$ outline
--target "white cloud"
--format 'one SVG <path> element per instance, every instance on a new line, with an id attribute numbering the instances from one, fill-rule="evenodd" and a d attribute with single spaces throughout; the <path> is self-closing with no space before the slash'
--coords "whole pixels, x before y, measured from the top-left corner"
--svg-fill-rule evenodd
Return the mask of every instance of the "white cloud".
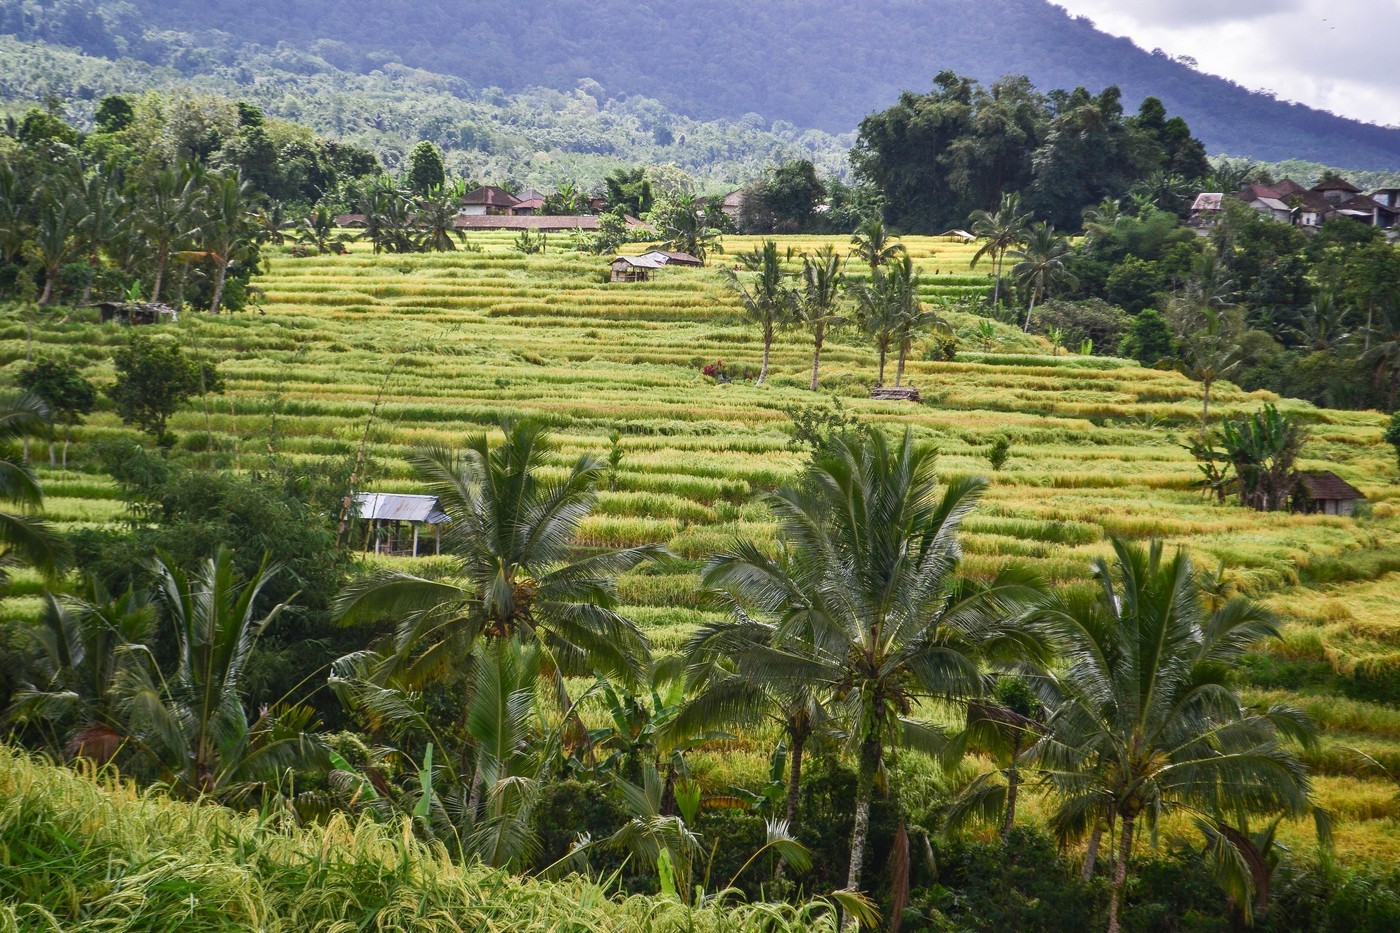
<path id="1" fill-rule="evenodd" d="M 1400 74 L 1388 37 L 1400 35 L 1400 0 L 1117 0 L 1054 0 L 1073 14 L 1088 16 L 1107 32 L 1130 37 L 1140 46 L 1195 58 L 1202 70 L 1227 77 L 1247 87 L 1271 90 L 1284 99 L 1295 100 L 1337 113 L 1384 124 L 1400 124 Z"/>

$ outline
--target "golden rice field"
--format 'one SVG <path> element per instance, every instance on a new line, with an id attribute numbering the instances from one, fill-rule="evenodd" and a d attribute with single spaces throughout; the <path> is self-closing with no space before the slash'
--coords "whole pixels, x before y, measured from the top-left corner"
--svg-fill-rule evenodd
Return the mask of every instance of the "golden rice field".
<path id="1" fill-rule="evenodd" d="M 1393 452 L 1381 443 L 1381 414 L 1326 410 L 1286 399 L 1279 404 L 1306 421 L 1312 434 L 1304 467 L 1332 469 L 1367 493 L 1371 503 L 1358 518 L 1256 513 L 1205 501 L 1193 487 L 1197 470 L 1182 444 L 1200 412 L 1200 388 L 1182 376 L 1112 359 L 1051 354 L 1049 346 L 1000 324 L 991 347 L 974 333 L 978 318 L 955 313 L 960 348 L 955 362 L 928 362 L 917 349 L 906 378 L 923 392 L 923 404 L 871 401 L 876 356 L 854 334 L 837 334 L 823 355 L 821 396 L 809 393 L 810 349 L 797 334 L 779 340 L 768 385 L 714 384 L 699 368 L 716 360 L 757 367 L 761 347 L 714 269 L 665 269 L 649 283 L 608 284 L 606 260 L 555 249 L 540 257 L 514 252 L 509 235 L 475 234 L 480 252 L 403 256 L 271 256 L 261 310 L 215 319 L 190 314 L 164 332 L 219 361 L 229 392 L 177 416 L 171 427 L 190 444 L 212 444 L 243 469 L 265 464 L 270 442 L 279 457 L 313 458 L 353 451 L 367 427 L 374 489 L 413 491 L 405 451 L 427 443 L 455 444 L 506 414 L 542 417 L 557 430 L 563 458 L 607 451 L 609 432 L 620 430 L 624 455 L 616 484 L 583 528 L 584 543 L 601 547 L 663 542 L 681 561 L 624 578 L 620 587 L 632 614 L 661 649 L 673 648 L 714 612 L 696 594 L 698 562 L 739 536 L 772 539 L 773 525 L 752 496 L 794 475 L 803 456 L 789 448 L 784 407 L 839 395 L 847 409 L 891 431 L 912 430 L 938 447 L 943 475 L 992 474 L 990 492 L 965 534 L 968 569 L 985 575 L 1009 560 L 1028 564 L 1058 584 L 1085 580 L 1090 559 L 1108 552 L 1104 536 L 1161 537 L 1189 548 L 1203 566 L 1224 561 L 1235 584 L 1270 601 L 1287 618 L 1285 643 L 1267 648 L 1282 662 L 1313 662 L 1351 678 L 1400 669 L 1400 498 Z M 1400 710 L 1363 700 L 1313 694 L 1300 698 L 1328 731 L 1327 745 L 1314 756 L 1326 802 L 1342 816 L 1337 835 L 1344 850 L 1380 857 L 1400 857 Z M 63 526 L 110 522 L 121 513 L 114 488 L 100 476 L 45 471 L 49 514 Z M 925 277 L 927 298 L 976 295 L 988 281 L 968 266 L 974 247 L 941 238 L 906 240 Z M 32 326 L 37 352 L 67 352 L 90 360 L 98 380 L 108 379 L 110 347 L 126 337 L 116 326 L 41 322 Z M 25 360 L 29 329 L 14 317 L 0 323 L 0 362 L 14 370 Z M 1255 409 L 1273 396 L 1218 386 L 1211 409 L 1222 414 Z M 1009 464 L 993 476 L 984 455 L 998 434 L 1014 444 Z M 79 440 L 125 431 L 108 410 L 78 432 Z M 845 238 L 780 238 L 799 251 Z M 725 237 L 729 254 L 754 247 L 756 238 Z"/>

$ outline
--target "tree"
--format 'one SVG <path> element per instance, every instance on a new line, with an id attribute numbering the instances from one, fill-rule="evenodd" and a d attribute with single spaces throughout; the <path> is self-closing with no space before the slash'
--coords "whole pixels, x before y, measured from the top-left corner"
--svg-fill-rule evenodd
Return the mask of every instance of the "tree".
<path id="1" fill-rule="evenodd" d="M 456 251 L 459 242 L 465 242 L 465 232 L 455 225 L 460 197 L 460 191 L 439 186 L 431 189 L 417 199 L 414 223 L 417 232 L 416 245 L 421 251 L 436 252 Z"/>
<path id="2" fill-rule="evenodd" d="M 1169 312 L 1176 328 L 1178 354 L 1185 371 L 1202 383 L 1202 432 L 1206 431 L 1209 423 L 1210 393 L 1215 382 L 1231 375 L 1242 366 L 1240 338 L 1245 328 L 1242 316 L 1237 309 L 1219 309 L 1208 304 L 1194 304 L 1189 302 L 1177 302 Z"/>
<path id="3" fill-rule="evenodd" d="M 650 215 L 652 222 L 661 232 L 665 240 L 659 248 L 684 252 L 694 256 L 703 263 L 710 252 L 723 253 L 719 231 L 709 226 L 700 205 L 688 194 L 673 203 L 660 202 Z"/>
<path id="4" fill-rule="evenodd" d="M 905 255 L 893 263 L 887 279 L 892 320 L 891 341 L 897 353 L 896 386 L 901 385 L 906 361 L 915 341 L 921 333 L 930 331 L 949 341 L 953 336 L 952 327 L 937 310 L 922 303 L 919 296 L 921 282 L 910 257 Z"/>
<path id="5" fill-rule="evenodd" d="M 1224 454 L 1234 469 L 1241 503 L 1261 511 L 1275 511 L 1289 507 L 1299 482 L 1295 464 L 1308 435 L 1295 419 L 1278 411 L 1276 407 L 1269 403 L 1259 412 L 1235 419 L 1226 419 L 1222 425 L 1221 440 Z"/>
<path id="6" fill-rule="evenodd" d="M 335 217 L 327 205 L 319 204 L 297 225 L 296 244 L 304 250 L 314 249 L 318 253 L 342 254 L 346 252 L 347 237 L 336 232 Z M 275 231 L 275 236 L 282 237 L 280 225 L 274 222 L 271 229 Z"/>
<path id="7" fill-rule="evenodd" d="M 895 237 L 881 218 L 873 216 L 864 221 L 851 237 L 853 247 L 852 256 L 866 263 L 869 267 L 873 278 L 881 268 L 899 256 L 907 252 L 905 246 Z"/>
<path id="8" fill-rule="evenodd" d="M 78 248 L 81 225 L 86 212 L 79 196 L 65 186 L 60 188 L 56 179 L 54 186 L 46 190 L 39 198 L 37 216 L 31 235 L 31 246 L 36 260 L 44 272 L 45 283 L 38 303 L 47 305 L 53 297 L 54 287 L 61 269 Z"/>
<path id="9" fill-rule="evenodd" d="M 1036 303 L 1045 297 L 1055 287 L 1062 284 L 1072 287 L 1077 284 L 1077 278 L 1069 269 L 1069 260 L 1073 251 L 1067 239 L 1057 234 L 1052 226 L 1042 222 L 1030 227 L 1025 243 L 1021 248 L 1009 254 L 1018 261 L 1012 272 L 1019 286 L 1027 292 L 1028 308 L 1023 330 L 1028 332 Z"/>
<path id="10" fill-rule="evenodd" d="M 425 196 L 436 189 L 442 189 L 446 183 L 446 175 L 442 155 L 434 144 L 426 139 L 416 143 L 410 153 L 409 187 L 416 195 Z"/>
<path id="11" fill-rule="evenodd" d="M 971 232 L 984 240 L 972 259 L 971 265 L 974 269 L 984 256 L 989 256 L 994 263 L 996 280 L 994 284 L 993 309 L 997 308 L 999 304 L 1005 257 L 1009 251 L 1021 245 L 1027 234 L 1032 216 L 1019 212 L 1019 194 L 1014 192 L 1003 195 L 999 208 L 994 213 L 982 210 L 974 212 L 969 219 L 971 224 Z"/>
<path id="12" fill-rule="evenodd" d="M 28 466 L 16 457 L 10 445 L 16 439 L 47 435 L 49 412 L 40 398 L 27 394 L 0 399 L 0 503 L 19 507 L 19 512 L 0 510 L 0 581 L 5 566 L 21 559 L 47 574 L 58 570 L 62 562 L 64 547 L 61 540 L 48 524 L 28 514 L 42 507 L 43 493 L 38 480 Z"/>
<path id="13" fill-rule="evenodd" d="M 82 368 L 71 360 L 57 359 L 40 359 L 21 370 L 17 379 L 18 384 L 42 400 L 54 421 L 64 426 L 64 436 L 62 466 L 65 471 L 72 426 L 83 423 L 84 416 L 91 412 L 96 402 L 96 388 L 82 373 Z M 54 446 L 50 441 L 50 466 L 55 465 Z"/>
<path id="14" fill-rule="evenodd" d="M 153 596 L 165 623 L 174 631 L 175 669 L 165 676 L 152 661 L 135 667 L 123 701 L 128 711 L 127 734 L 139 762 L 185 796 L 242 797 L 316 755 L 316 743 L 306 734 L 311 722 L 305 709 L 277 710 L 264 705 L 257 719 L 250 723 L 244 711 L 245 679 L 256 639 L 287 609 L 285 602 L 265 609 L 260 598 L 264 587 L 279 569 L 265 564 L 247 581 L 238 578 L 229 551 L 223 548 L 191 574 L 177 569 L 162 555 L 153 561 L 156 584 Z"/>
<path id="15" fill-rule="evenodd" d="M 94 116 L 94 124 L 99 133 L 115 133 L 127 128 L 135 121 L 135 111 L 128 98 L 118 95 L 111 95 L 101 99 L 96 108 Z"/>
<path id="16" fill-rule="evenodd" d="M 118 349 L 113 358 L 117 381 L 105 391 L 115 403 L 123 422 L 140 427 L 164 447 L 173 442 L 166 429 L 168 418 L 191 399 L 210 393 L 221 394 L 225 385 L 213 362 L 189 359 L 179 346 L 170 342 L 156 340 L 141 334 L 134 334 L 126 346 Z"/>
<path id="17" fill-rule="evenodd" d="M 795 323 L 811 334 L 814 350 L 810 389 L 815 392 L 818 387 L 820 357 L 825 339 L 830 331 L 845 324 L 841 316 L 843 273 L 842 262 L 831 245 L 827 244 L 812 257 L 804 256 L 801 277 L 801 288 L 796 305 Z"/>
<path id="18" fill-rule="evenodd" d="M 806 228 L 817 206 L 827 196 L 825 187 L 817 176 L 815 167 L 810 160 L 791 160 L 778 165 L 767 174 L 760 189 L 762 204 L 772 216 L 775 230 L 781 232 L 797 232 Z"/>
<path id="19" fill-rule="evenodd" d="M 183 248 L 198 228 L 197 211 L 202 190 L 198 173 L 187 164 L 178 168 L 159 169 L 151 176 L 147 185 L 138 189 L 136 196 L 135 232 L 146 241 L 155 268 L 150 297 L 151 302 L 159 302 L 169 261 L 173 254 Z"/>
<path id="20" fill-rule="evenodd" d="M 215 268 L 214 286 L 209 313 L 218 314 L 223 304 L 225 287 L 230 266 L 256 255 L 253 242 L 252 188 L 235 173 L 223 174 L 210 174 L 205 180 L 206 186 L 200 202 L 199 233 L 204 248 L 199 255 L 213 263 Z"/>
<path id="21" fill-rule="evenodd" d="M 597 668 L 622 677 L 634 676 L 647 653 L 646 639 L 635 625 L 617 612 L 612 577 L 663 553 L 653 546 L 604 552 L 570 563 L 579 523 L 590 513 L 606 469 L 602 461 L 590 455 L 580 456 L 557 481 L 544 472 L 555 447 L 542 425 L 532 422 L 503 420 L 504 443 L 493 447 L 484 433 L 472 439 L 461 456 L 437 447 L 414 455 L 415 468 L 452 522 L 443 539 L 443 551 L 456 559 L 455 572 L 439 580 L 398 572 L 380 574 L 348 587 L 337 600 L 337 614 L 344 619 L 395 619 L 396 631 L 387 649 L 384 672 L 404 676 L 409 684 L 423 683 L 468 654 L 476 640 L 518 637 L 526 644 L 539 644 L 550 667 L 561 674 L 585 674 Z"/>
<path id="22" fill-rule="evenodd" d="M 728 286 L 739 296 L 745 318 L 760 327 L 763 344 L 762 366 L 755 385 L 762 385 L 768 374 L 771 347 L 776 331 L 789 325 L 796 310 L 798 298 L 796 291 L 788 285 L 776 241 L 766 239 L 758 253 L 742 257 L 753 270 L 751 281 L 747 284 L 736 270 L 727 269 L 723 270 Z"/>
<path id="23" fill-rule="evenodd" d="M 998 679 L 992 696 L 983 701 L 969 703 L 964 728 L 951 740 L 942 757 L 947 767 L 957 763 L 968 750 L 976 750 L 993 758 L 998 768 L 976 778 L 958 795 L 946 818 L 948 826 L 955 827 L 973 818 L 991 820 L 999 817 L 1001 838 L 1005 843 L 1014 827 L 1025 755 L 1042 732 L 1043 709 L 1025 680 L 1004 675 Z M 994 781 L 998 776 L 1003 783 Z"/>
<path id="24" fill-rule="evenodd" d="M 878 354 L 877 385 L 883 386 L 888 353 L 892 346 L 899 319 L 900 303 L 899 287 L 896 281 L 884 271 L 876 269 L 869 282 L 856 283 L 852 289 L 856 303 L 856 323 L 863 333 L 870 338 Z"/>
<path id="25" fill-rule="evenodd" d="M 1039 593 L 1037 581 L 1012 567 L 984 586 L 958 576 L 958 530 L 986 487 L 983 479 L 969 478 L 952 483 L 939 496 L 931 449 L 918 445 L 910 432 L 894 447 L 881 434 L 840 440 L 813 461 L 809 480 L 764 497 L 780 525 L 776 557 L 768 549 L 746 541 L 706 564 L 704 588 L 725 593 L 746 611 L 744 617 L 715 629 L 737 670 L 750 679 L 765 678 L 775 691 L 810 690 L 833 697 L 830 708 L 858 761 L 858 775 L 847 890 L 859 892 L 867 847 L 871 801 L 886 749 L 896 745 L 933 750 L 941 745 L 936 728 L 908 717 L 921 698 L 961 702 L 981 695 L 987 666 L 1040 655 L 1044 648 L 1023 621 Z"/>
<path id="26" fill-rule="evenodd" d="M 1041 618 L 1064 657 L 1047 700 L 1046 732 L 1029 754 L 1059 798 L 1050 824 L 1063 839 L 1090 834 L 1085 873 L 1091 876 L 1101 836 L 1117 826 L 1118 852 L 1112 879 L 1108 930 L 1115 933 L 1139 823 L 1151 828 L 1170 814 L 1283 813 L 1300 816 L 1311 808 L 1311 787 L 1304 765 L 1282 740 L 1313 743 L 1312 727 L 1299 711 L 1280 706 L 1258 709 L 1243 705 L 1232 682 L 1243 653 L 1263 639 L 1280 637 L 1273 618 L 1261 605 L 1236 595 L 1212 611 L 1204 607 L 1199 579 L 1183 550 L 1166 560 L 1160 541 L 1147 548 L 1114 539 L 1114 563 L 1101 559 L 1095 565 L 1098 594 L 1062 594 Z"/>
<path id="27" fill-rule="evenodd" d="M 611 208 L 621 208 L 625 213 L 635 217 L 641 217 L 652 210 L 654 201 L 651 183 L 643 166 L 630 169 L 617 168 L 604 179 L 607 202 Z"/>

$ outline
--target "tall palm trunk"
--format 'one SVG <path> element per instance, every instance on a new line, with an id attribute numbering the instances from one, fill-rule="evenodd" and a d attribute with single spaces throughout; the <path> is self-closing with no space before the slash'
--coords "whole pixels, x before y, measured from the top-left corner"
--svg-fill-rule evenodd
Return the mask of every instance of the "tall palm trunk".
<path id="1" fill-rule="evenodd" d="M 859 892 L 862 871 L 868 839 L 870 811 L 877 768 L 879 762 L 880 748 L 879 741 L 867 737 L 862 743 L 857 784 L 847 890 L 853 892 Z M 857 922 L 855 917 L 849 914 L 843 919 L 843 929 L 855 929 Z"/>
<path id="2" fill-rule="evenodd" d="M 1135 817 L 1124 815 L 1122 823 L 1118 857 L 1114 869 L 1114 873 L 1110 899 L 1108 933 L 1122 933 L 1118 917 L 1127 876 L 1128 865 L 1133 840 Z"/>
<path id="3" fill-rule="evenodd" d="M 906 343 L 901 343 L 897 359 L 897 367 L 895 385 L 897 387 L 901 386 L 905 368 L 905 364 L 909 347 Z"/>
<path id="4" fill-rule="evenodd" d="M 39 299 L 39 304 L 45 305 L 50 302 L 52 295 L 54 280 L 56 276 L 55 272 L 51 270 L 46 270 L 44 288 Z"/>
<path id="5" fill-rule="evenodd" d="M 790 750 L 790 761 L 785 815 L 790 830 L 795 825 L 800 799 L 800 789 L 801 771 L 805 746 L 806 734 L 804 730 L 795 729 L 790 732 L 791 739 Z"/>
<path id="6" fill-rule="evenodd" d="M 156 270 L 150 300 L 153 304 L 159 302 L 165 271 L 167 258 L 163 251 L 157 254 Z"/>
<path id="7" fill-rule="evenodd" d="M 1084 880 L 1088 881 L 1092 879 L 1096 867 L 1097 857 L 1105 827 L 1105 823 L 1101 820 L 1096 822 L 1092 831 L 1087 845 L 1082 876 Z"/>
<path id="8" fill-rule="evenodd" d="M 996 314 L 999 304 L 1000 285 L 1002 280 L 1004 263 L 1005 249 L 998 251 L 996 266 L 996 277 L 994 285 L 993 313 Z"/>
<path id="9" fill-rule="evenodd" d="M 755 385 L 762 385 L 766 379 L 768 372 L 773 334 L 772 325 L 768 324 L 764 326 L 763 335 L 763 353 L 760 373 Z"/>
<path id="10" fill-rule="evenodd" d="M 1213 380 L 1208 378 L 1202 381 L 1203 388 L 1202 427 L 1203 437 L 1208 427 L 1210 395 Z"/>
<path id="11" fill-rule="evenodd" d="M 817 391 L 820 360 L 823 343 L 822 335 L 819 332 L 814 341 L 814 352 L 812 369 L 810 387 L 811 391 Z"/>
<path id="12" fill-rule="evenodd" d="M 879 370 L 877 384 L 883 388 L 884 382 L 886 365 L 888 348 L 884 345 L 879 346 Z"/>
<path id="13" fill-rule="evenodd" d="M 227 261 L 217 261 L 215 283 L 210 312 L 215 315 L 219 313 L 227 275 Z"/>
<path id="14" fill-rule="evenodd" d="M 1028 333 L 1032 317 L 1036 302 L 1036 293 L 1033 291 L 1031 295 L 1025 322 L 1023 327 L 1023 331 Z"/>
<path id="15" fill-rule="evenodd" d="M 1007 789 L 1006 806 L 1001 836 L 1003 841 L 1008 839 L 1014 824 L 1017 805 L 1019 788 L 1021 781 L 1019 770 L 1016 766 L 1016 760 L 1019 754 L 1019 743 L 1014 743 L 1013 747 L 1010 764 L 1007 770 Z"/>

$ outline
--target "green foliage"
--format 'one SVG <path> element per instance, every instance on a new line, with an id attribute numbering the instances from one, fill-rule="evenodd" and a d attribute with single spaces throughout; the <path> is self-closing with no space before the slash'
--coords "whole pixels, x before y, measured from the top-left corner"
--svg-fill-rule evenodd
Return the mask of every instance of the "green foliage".
<path id="1" fill-rule="evenodd" d="M 1400 463 L 1400 411 L 1393 413 L 1387 425 L 1384 436 L 1385 441 L 1390 444 L 1395 448 L 1398 463 Z"/>
<path id="2" fill-rule="evenodd" d="M 438 149 L 431 141 L 424 140 L 417 143 L 410 152 L 409 185 L 414 193 L 424 196 L 435 190 L 444 188 L 446 184 L 446 174 L 441 154 Z"/>
<path id="3" fill-rule="evenodd" d="M 864 430 L 856 413 L 847 411 L 839 397 L 833 396 L 829 405 L 825 403 L 787 406 L 783 411 L 791 421 L 792 436 L 789 445 L 792 449 L 808 451 L 815 456 L 831 448 L 833 444 L 844 439 L 857 438 Z"/>
<path id="4" fill-rule="evenodd" d="M 1234 468 L 1241 503 L 1261 511 L 1274 511 L 1290 508 L 1299 483 L 1295 465 L 1308 434 L 1296 420 L 1282 413 L 1274 405 L 1266 405 L 1260 412 L 1222 421 L 1220 434 L 1224 455 Z"/>
<path id="5" fill-rule="evenodd" d="M 152 436 L 164 447 L 174 442 L 166 427 L 169 418 L 190 400 L 210 393 L 221 394 L 225 386 L 215 363 L 189 358 L 177 344 L 136 333 L 112 356 L 117 381 L 105 391 L 115 404 L 123 421 L 138 427 Z"/>
<path id="6" fill-rule="evenodd" d="M 994 439 L 987 453 L 987 459 L 993 470 L 999 472 L 1009 459 L 1012 446 L 1010 440 L 1004 434 Z"/>
<path id="7" fill-rule="evenodd" d="M 1119 355 L 1136 360 L 1146 366 L 1154 366 L 1173 355 L 1173 337 L 1168 324 L 1159 312 L 1154 309 L 1147 309 L 1132 318 L 1118 346 Z"/>

